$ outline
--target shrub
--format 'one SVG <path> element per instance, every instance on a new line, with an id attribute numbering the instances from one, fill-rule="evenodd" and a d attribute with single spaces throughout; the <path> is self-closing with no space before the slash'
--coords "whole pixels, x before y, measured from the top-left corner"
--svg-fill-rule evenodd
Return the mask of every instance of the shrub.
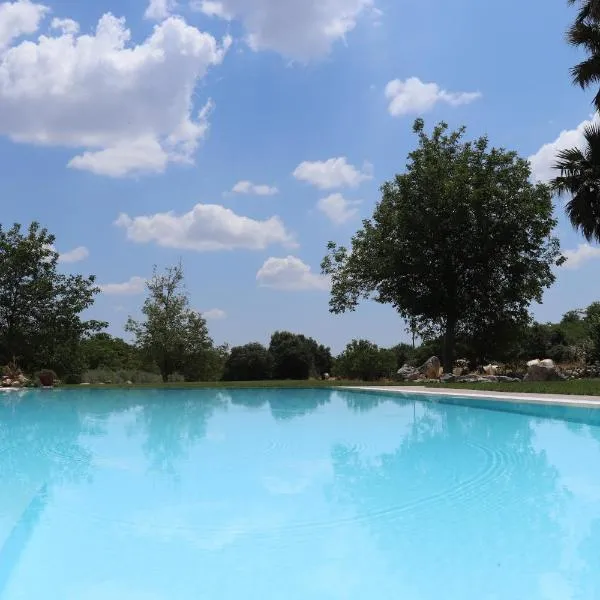
<path id="1" fill-rule="evenodd" d="M 43 369 L 37 373 L 37 378 L 42 386 L 50 386 L 54 385 L 58 383 L 58 379 L 57 375 L 53 370 L 49 369 Z"/>

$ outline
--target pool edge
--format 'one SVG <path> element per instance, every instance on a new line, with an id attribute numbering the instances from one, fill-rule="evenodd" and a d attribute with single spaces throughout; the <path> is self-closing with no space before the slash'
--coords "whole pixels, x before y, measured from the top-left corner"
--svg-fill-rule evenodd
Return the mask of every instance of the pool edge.
<path id="1" fill-rule="evenodd" d="M 563 406 L 577 408 L 585 408 L 600 409 L 600 397 L 577 395 L 564 395 L 552 394 L 544 395 L 528 393 L 494 392 L 483 390 L 460 390 L 455 388 L 441 390 L 437 388 L 431 388 L 419 386 L 341 386 L 333 389 L 338 389 L 384 393 L 395 395 L 412 395 L 416 394 L 427 395 L 448 396 L 469 399 L 469 398 L 478 399 L 500 400 L 513 403 L 526 403 L 553 406 Z"/>

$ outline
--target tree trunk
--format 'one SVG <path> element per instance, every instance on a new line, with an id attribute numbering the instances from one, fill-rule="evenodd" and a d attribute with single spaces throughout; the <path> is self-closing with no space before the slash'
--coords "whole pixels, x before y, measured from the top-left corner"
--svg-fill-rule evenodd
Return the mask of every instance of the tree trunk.
<path id="1" fill-rule="evenodd" d="M 448 317 L 446 321 L 446 327 L 444 337 L 443 359 L 442 362 L 444 373 L 451 374 L 453 370 L 454 358 L 454 351 L 456 336 L 456 319 Z"/>

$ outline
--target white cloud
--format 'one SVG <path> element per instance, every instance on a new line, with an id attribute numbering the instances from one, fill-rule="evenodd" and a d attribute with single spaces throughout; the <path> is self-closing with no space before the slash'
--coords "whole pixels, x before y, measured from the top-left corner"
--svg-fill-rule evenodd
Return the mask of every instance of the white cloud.
<path id="1" fill-rule="evenodd" d="M 220 64 L 232 40 L 226 38 L 220 46 L 214 37 L 188 25 L 182 18 L 170 17 L 155 27 L 149 37 L 139 44 L 133 44 L 124 20 L 105 13 L 92 33 L 77 35 L 78 23 L 63 19 L 51 22 L 55 33 L 39 36 L 35 42 L 22 42 L 0 52 L 0 133 L 17 142 L 83 149 L 68 163 L 71 167 L 111 176 L 163 171 L 169 163 L 191 163 L 201 139 L 206 136 L 211 103 L 206 104 L 199 112 L 193 107 L 195 88 L 210 67 Z M 18 31 L 34 31 L 45 11 L 40 6 L 21 1 L 27 8 L 28 24 L 12 25 L 5 4 L 0 4 L 0 39 L 12 40 Z"/>
<path id="2" fill-rule="evenodd" d="M 207 320 L 222 320 L 226 318 L 226 312 L 221 309 L 217 308 L 202 312 L 202 316 Z"/>
<path id="3" fill-rule="evenodd" d="M 269 196 L 278 194 L 279 191 L 277 187 L 261 184 L 255 184 L 246 180 L 237 182 L 232 189 L 232 193 L 246 194 L 250 194 L 262 196 Z"/>
<path id="4" fill-rule="evenodd" d="M 99 285 L 102 292 L 108 295 L 133 295 L 142 293 L 146 287 L 146 279 L 138 276 L 132 276 L 128 281 L 121 283 L 112 283 Z"/>
<path id="5" fill-rule="evenodd" d="M 372 0 L 193 0 L 190 5 L 208 15 L 229 20 L 238 19 L 243 22 L 246 32 L 246 41 L 253 50 L 273 50 L 287 57 L 304 62 L 326 55 L 336 41 L 345 40 L 345 36 L 354 29 L 362 13 L 375 5 Z"/>
<path id="6" fill-rule="evenodd" d="M 79 32 L 79 24 L 75 21 L 71 19 L 65 18 L 54 18 L 51 23 L 51 28 L 60 31 L 65 34 L 75 34 Z"/>
<path id="7" fill-rule="evenodd" d="M 372 166 L 366 162 L 361 171 L 347 162 L 346 156 L 345 157 L 332 158 L 326 161 L 302 162 L 294 171 L 293 176 L 298 180 L 307 182 L 321 189 L 327 190 L 344 187 L 356 187 L 364 181 L 372 179 Z"/>
<path id="8" fill-rule="evenodd" d="M 334 223 L 339 225 L 344 223 L 356 216 L 358 212 L 357 206 L 360 204 L 360 201 L 348 201 L 339 193 L 334 193 L 325 198 L 322 198 L 317 205 L 318 209 L 322 212 Z"/>
<path id="9" fill-rule="evenodd" d="M 597 115 L 592 119 L 582 121 L 575 129 L 567 130 L 563 130 L 554 141 L 543 145 L 536 153 L 529 157 L 531 165 L 533 180 L 541 182 L 546 182 L 560 174 L 552 167 L 556 162 L 559 151 L 574 147 L 582 147 L 584 143 L 584 131 L 587 126 L 594 122 L 598 121 L 599 117 Z"/>
<path id="10" fill-rule="evenodd" d="M 202 12 L 208 16 L 221 18 L 227 20 L 233 20 L 233 15 L 227 12 L 222 2 L 218 0 L 190 0 L 190 7 L 194 10 Z"/>
<path id="11" fill-rule="evenodd" d="M 567 259 L 563 266 L 565 269 L 576 269 L 580 267 L 585 263 L 600 258 L 600 247 L 594 247 L 586 243 L 579 245 L 576 249 L 563 251 L 563 255 Z"/>
<path id="12" fill-rule="evenodd" d="M 278 258 L 272 257 L 267 259 L 256 275 L 257 280 L 261 286 L 284 290 L 327 290 L 331 287 L 329 278 L 312 272 L 310 267 L 304 263 L 301 259 L 293 256 L 288 256 L 285 258 Z"/>
<path id="13" fill-rule="evenodd" d="M 70 251 L 62 253 L 59 253 L 59 262 L 64 263 L 72 263 L 81 261 L 85 259 L 89 256 L 89 250 L 83 246 L 79 246 Z"/>
<path id="14" fill-rule="evenodd" d="M 425 83 L 415 76 L 404 81 L 398 79 L 390 81 L 385 88 L 385 95 L 389 102 L 388 112 L 393 116 L 400 116 L 413 113 L 423 113 L 429 111 L 438 103 L 444 103 L 454 106 L 468 104 L 482 97 L 480 92 L 449 92 L 440 88 L 437 83 Z"/>
<path id="15" fill-rule="evenodd" d="M 176 3 L 175 0 L 150 0 L 149 4 L 145 12 L 144 17 L 151 20 L 161 21 L 169 17 L 176 7 Z"/>
<path id="16" fill-rule="evenodd" d="M 49 12 L 49 8 L 41 4 L 35 4 L 27 0 L 18 0 L 15 2 L 7 2 L 0 4 L 0 50 L 12 43 L 13 41 L 23 35 L 31 34 L 36 32 L 42 19 Z"/>
<path id="17" fill-rule="evenodd" d="M 125 140 L 117 143 L 110 148 L 98 151 L 89 151 L 73 158 L 67 165 L 72 168 L 89 171 L 98 175 L 104 175 L 112 177 L 122 177 L 128 175 L 148 173 L 160 173 L 164 172 L 169 161 L 169 157 L 157 139 L 152 136 L 149 136 L 135 140 Z"/>
<path id="18" fill-rule="evenodd" d="M 140 243 L 154 242 L 165 247 L 201 251 L 199 252 L 239 249 L 262 250 L 273 244 L 279 244 L 291 247 L 296 246 L 292 236 L 286 229 L 279 217 L 275 216 L 265 220 L 255 220 L 248 217 L 238 215 L 231 210 L 219 205 L 197 204 L 189 212 L 179 215 L 169 212 L 132 218 L 124 214 L 120 215 L 115 224 L 125 229 L 129 240 Z"/>

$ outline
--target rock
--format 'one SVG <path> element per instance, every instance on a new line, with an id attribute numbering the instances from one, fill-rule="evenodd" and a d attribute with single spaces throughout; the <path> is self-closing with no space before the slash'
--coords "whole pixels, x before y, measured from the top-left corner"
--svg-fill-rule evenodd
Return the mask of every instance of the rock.
<path id="1" fill-rule="evenodd" d="M 126 384 L 129 385 L 133 385 L 133 382 L 131 381 L 127 381 Z M 327 373 L 325 378 L 328 379 L 329 379 L 329 375 Z"/>
<path id="2" fill-rule="evenodd" d="M 499 382 L 505 383 L 518 382 L 520 381 L 520 379 L 513 377 L 503 375 L 501 376 L 496 376 L 496 380 Z"/>
<path id="3" fill-rule="evenodd" d="M 477 375 L 471 375 L 467 375 L 461 376 L 456 378 L 456 382 L 461 383 L 478 383 L 486 380 L 484 378 Z"/>
<path id="4" fill-rule="evenodd" d="M 540 360 L 532 360 L 527 363 L 528 369 L 523 381 L 546 381 L 559 378 L 554 363 L 551 359 Z"/>
<path id="5" fill-rule="evenodd" d="M 495 365 L 490 364 L 486 366 L 483 366 L 483 370 L 484 374 L 489 376 L 493 376 L 497 375 L 498 367 L 499 366 Z"/>
<path id="6" fill-rule="evenodd" d="M 424 375 L 428 379 L 438 379 L 443 371 L 441 365 L 440 359 L 436 356 L 432 356 L 419 368 L 419 372 Z"/>
<path id="7" fill-rule="evenodd" d="M 410 381 L 414 375 L 419 376 L 419 373 L 417 369 L 407 364 L 405 364 L 397 371 L 397 375 L 400 380 L 404 381 L 408 380 Z"/>
<path id="8" fill-rule="evenodd" d="M 456 376 L 453 374 L 446 374 L 441 376 L 440 381 L 443 383 L 451 383 L 456 381 Z"/>
<path id="9" fill-rule="evenodd" d="M 328 380 L 330 377 L 329 373 L 324 373 L 323 375 L 323 379 L 326 380 Z M 127 383 L 130 384 L 132 383 L 128 381 Z"/>
<path id="10" fill-rule="evenodd" d="M 91 384 L 88 382 L 83 382 L 79 385 L 84 386 L 88 386 Z"/>

